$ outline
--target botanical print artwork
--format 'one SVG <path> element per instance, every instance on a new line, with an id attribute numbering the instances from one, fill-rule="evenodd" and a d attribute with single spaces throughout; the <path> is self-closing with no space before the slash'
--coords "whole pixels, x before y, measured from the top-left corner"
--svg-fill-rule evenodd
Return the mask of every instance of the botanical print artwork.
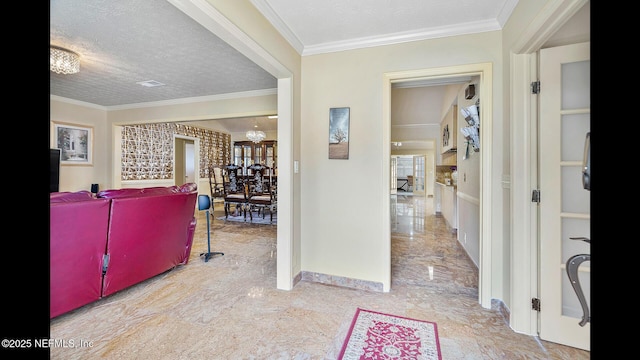
<path id="1" fill-rule="evenodd" d="M 346 107 L 341 108 L 330 108 L 330 115 L 329 138 L 329 159 L 349 159 L 349 134 L 350 112 L 350 108 Z"/>

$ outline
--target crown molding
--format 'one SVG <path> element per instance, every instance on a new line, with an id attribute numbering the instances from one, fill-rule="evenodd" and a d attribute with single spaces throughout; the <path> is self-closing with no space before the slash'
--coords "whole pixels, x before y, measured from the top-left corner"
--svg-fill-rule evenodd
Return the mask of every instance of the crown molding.
<path id="1" fill-rule="evenodd" d="M 386 34 L 382 36 L 374 36 L 335 42 L 319 44 L 310 46 L 305 46 L 301 56 L 305 56 L 350 50 L 416 41 L 439 38 L 461 35 L 501 30 L 501 27 L 497 20 L 488 20 L 448 26 L 430 28 L 414 31 L 400 32 L 392 34 Z"/>
<path id="2" fill-rule="evenodd" d="M 296 51 L 300 56 L 304 50 L 304 46 L 298 37 L 294 33 L 286 24 L 276 13 L 270 5 L 264 0 L 249 0 L 266 18 L 275 28 L 289 43 Z"/>
<path id="3" fill-rule="evenodd" d="M 420 123 L 418 124 L 391 124 L 391 127 L 396 128 L 411 128 L 430 127 L 440 127 L 440 124 L 424 124 Z"/>
<path id="4" fill-rule="evenodd" d="M 273 95 L 277 95 L 277 88 L 271 89 L 257 90 L 206 96 L 185 98 L 151 102 L 140 103 L 111 106 L 102 106 L 86 102 L 79 101 L 54 95 L 50 95 L 50 99 L 58 101 L 107 111 L 118 110 L 123 110 L 139 108 L 144 108 L 174 105 L 179 105 L 205 102 L 254 97 Z"/>
<path id="5" fill-rule="evenodd" d="M 109 110 L 108 107 L 91 103 L 72 99 L 59 96 L 55 95 L 50 95 L 50 100 L 61 102 L 69 104 L 81 106 L 96 109 L 105 111 Z"/>

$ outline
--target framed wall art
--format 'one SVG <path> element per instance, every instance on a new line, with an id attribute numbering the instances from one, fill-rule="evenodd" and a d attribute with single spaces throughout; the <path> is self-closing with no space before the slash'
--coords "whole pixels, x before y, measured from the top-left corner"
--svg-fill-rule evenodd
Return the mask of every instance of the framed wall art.
<path id="1" fill-rule="evenodd" d="M 54 122 L 53 137 L 53 147 L 57 148 L 61 150 L 60 165 L 76 165 L 93 166 L 92 152 L 93 144 L 93 127 L 66 123 Z"/>
<path id="2" fill-rule="evenodd" d="M 342 107 L 340 108 L 330 108 L 329 121 L 329 159 L 349 159 L 349 143 L 350 107 Z"/>

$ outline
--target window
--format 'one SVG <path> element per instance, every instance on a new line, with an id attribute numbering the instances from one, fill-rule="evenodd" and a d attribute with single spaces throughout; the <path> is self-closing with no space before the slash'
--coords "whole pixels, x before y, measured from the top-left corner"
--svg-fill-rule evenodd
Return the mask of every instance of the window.
<path id="1" fill-rule="evenodd" d="M 413 156 L 398 156 L 397 161 L 397 177 L 400 178 L 407 178 L 407 175 L 413 175 Z"/>

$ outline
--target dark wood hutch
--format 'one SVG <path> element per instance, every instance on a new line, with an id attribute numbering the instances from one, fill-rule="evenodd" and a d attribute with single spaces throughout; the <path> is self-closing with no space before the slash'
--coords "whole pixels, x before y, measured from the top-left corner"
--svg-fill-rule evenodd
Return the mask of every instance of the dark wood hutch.
<path id="1" fill-rule="evenodd" d="M 273 140 L 264 140 L 258 143 L 255 143 L 251 141 L 235 141 L 233 148 L 233 160 L 234 164 L 243 167 L 243 173 L 247 175 L 247 167 L 253 164 L 263 164 L 274 169 L 274 175 L 277 175 L 277 141 Z"/>

